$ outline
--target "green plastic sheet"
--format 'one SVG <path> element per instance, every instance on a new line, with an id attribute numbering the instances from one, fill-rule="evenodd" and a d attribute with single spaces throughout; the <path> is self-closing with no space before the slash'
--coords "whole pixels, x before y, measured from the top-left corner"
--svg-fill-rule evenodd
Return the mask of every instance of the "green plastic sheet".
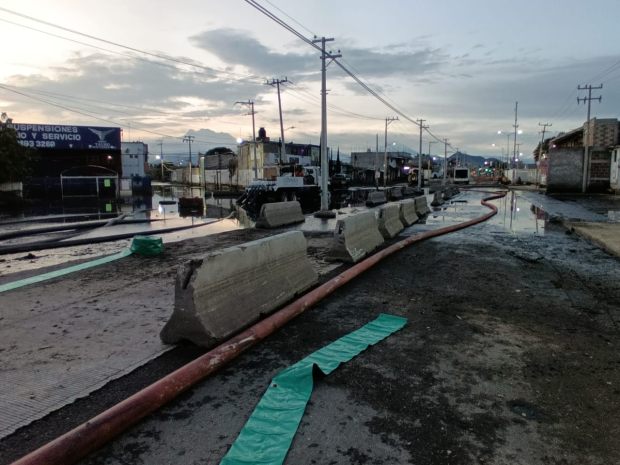
<path id="1" fill-rule="evenodd" d="M 150 257 L 160 255 L 163 251 L 163 241 L 161 238 L 150 236 L 143 236 L 139 235 L 134 237 L 130 249 L 133 254 Z"/>
<path id="2" fill-rule="evenodd" d="M 114 255 L 91 261 L 77 265 L 46 273 L 2 285 L 0 285 L 0 293 L 51 279 L 63 276 L 74 272 L 83 270 L 123 258 L 131 254 L 131 251 L 127 250 Z"/>
<path id="3" fill-rule="evenodd" d="M 313 369 L 315 365 L 327 376 L 342 363 L 349 361 L 370 346 L 377 343 L 404 327 L 407 321 L 405 318 L 382 314 L 376 320 L 330 344 L 281 372 L 275 377 L 226 456 L 221 460 L 221 465 L 243 465 L 252 464 L 279 465 L 283 463 L 300 423 L 313 388 Z"/>

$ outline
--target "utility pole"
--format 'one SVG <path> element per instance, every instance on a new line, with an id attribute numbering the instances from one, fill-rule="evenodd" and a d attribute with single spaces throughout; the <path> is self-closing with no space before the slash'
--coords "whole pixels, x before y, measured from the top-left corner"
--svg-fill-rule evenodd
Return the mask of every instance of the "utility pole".
<path id="1" fill-rule="evenodd" d="M 577 98 L 578 105 L 582 101 L 587 104 L 587 116 L 586 127 L 584 131 L 584 157 L 583 170 L 582 189 L 582 193 L 586 193 L 589 165 L 589 153 L 590 125 L 589 123 L 590 119 L 591 101 L 594 100 L 602 101 L 602 96 L 592 98 L 592 90 L 603 89 L 603 84 L 598 85 L 600 86 L 594 87 L 592 85 L 584 86 L 578 85 L 578 90 L 588 90 L 588 97 L 581 98 Z"/>
<path id="2" fill-rule="evenodd" d="M 444 167 L 443 180 L 442 185 L 446 185 L 447 173 L 447 148 L 449 139 L 445 138 L 444 141 Z"/>
<path id="3" fill-rule="evenodd" d="M 516 102 L 515 105 L 515 124 L 513 125 L 514 129 L 514 146 L 513 155 L 515 155 L 512 160 L 516 159 L 517 142 L 516 142 L 518 123 L 517 125 L 518 106 L 518 102 Z M 512 181 L 514 182 L 515 175 L 514 162 L 513 160 L 513 164 Z"/>
<path id="4" fill-rule="evenodd" d="M 255 119 L 254 117 L 255 113 L 254 106 L 254 102 L 250 100 L 246 101 L 248 102 L 243 102 L 239 101 L 235 102 L 235 105 L 239 104 L 243 106 L 248 106 L 250 109 L 250 113 L 246 114 L 252 116 L 253 139 L 254 151 L 254 180 L 258 179 L 257 172 L 257 154 L 256 152 L 257 148 L 255 126 Z"/>
<path id="5" fill-rule="evenodd" d="M 429 151 L 428 149 L 429 161 L 428 165 L 429 167 L 429 175 L 430 177 L 431 167 L 431 163 L 432 159 L 431 152 L 431 145 L 439 142 L 437 141 L 429 141 Z"/>
<path id="6" fill-rule="evenodd" d="M 518 143 L 517 146 L 517 156 L 515 158 L 515 162 L 518 169 L 518 164 L 520 160 L 520 146 L 524 144 L 522 143 Z"/>
<path id="7" fill-rule="evenodd" d="M 537 166 L 536 171 L 536 180 L 535 185 L 538 186 L 539 170 L 539 166 L 542 159 L 542 154 L 543 146 L 546 130 L 546 128 L 552 126 L 552 124 L 550 123 L 538 123 L 538 125 L 543 127 L 541 141 L 539 149 L 539 153 Z"/>
<path id="8" fill-rule="evenodd" d="M 193 169 L 192 160 L 192 155 L 191 148 L 192 140 L 196 137 L 191 135 L 187 135 L 183 137 L 183 142 L 188 142 L 189 148 L 189 168 L 190 166 L 189 175 L 190 187 L 194 186 L 193 185 L 193 177 L 192 173 Z"/>
<path id="9" fill-rule="evenodd" d="M 163 183 L 164 181 L 164 166 L 163 147 L 163 139 L 158 139 L 156 144 L 160 146 L 160 154 L 161 172 L 161 179 Z"/>
<path id="10" fill-rule="evenodd" d="M 384 159 L 384 187 L 387 187 L 388 169 L 388 165 L 387 144 L 388 144 L 387 139 L 387 133 L 388 127 L 391 122 L 399 120 L 398 119 L 398 117 L 394 118 L 395 117 L 386 117 L 385 122 L 385 136 Z"/>
<path id="11" fill-rule="evenodd" d="M 280 174 L 280 166 L 286 157 L 285 146 L 284 132 L 282 114 L 281 100 L 280 91 L 280 84 L 284 83 L 289 82 L 286 76 L 285 78 L 280 80 L 274 79 L 270 82 L 265 83 L 272 86 L 275 85 L 277 86 L 278 99 L 279 109 L 280 125 L 281 129 L 281 139 L 280 162 L 278 168 L 278 174 Z"/>
<path id="12" fill-rule="evenodd" d="M 418 168 L 418 190 L 422 190 L 422 136 L 423 130 L 428 128 L 430 126 L 424 126 L 423 122 L 427 120 L 417 119 L 419 125 L 420 131 L 419 149 Z"/>
<path id="13" fill-rule="evenodd" d="M 379 179 L 376 175 L 379 170 L 378 153 L 378 147 L 379 149 L 378 142 L 378 134 L 376 134 L 376 143 L 375 162 L 375 172 L 374 174 L 375 178 L 375 182 L 377 190 L 378 190 L 379 184 Z"/>
<path id="14" fill-rule="evenodd" d="M 326 97 L 327 93 L 326 84 L 326 69 L 330 62 L 326 64 L 326 59 L 333 60 L 342 56 L 341 54 L 331 54 L 326 52 L 326 43 L 335 40 L 332 38 L 328 38 L 323 37 L 320 39 L 316 39 L 311 42 L 316 43 L 321 43 L 321 56 L 322 64 L 321 68 L 322 74 L 322 80 L 321 103 L 322 111 L 321 150 L 321 210 L 318 216 L 323 217 L 327 216 L 331 217 L 335 217 L 335 213 L 327 213 L 329 209 L 328 174 L 327 145 L 327 118 Z"/>

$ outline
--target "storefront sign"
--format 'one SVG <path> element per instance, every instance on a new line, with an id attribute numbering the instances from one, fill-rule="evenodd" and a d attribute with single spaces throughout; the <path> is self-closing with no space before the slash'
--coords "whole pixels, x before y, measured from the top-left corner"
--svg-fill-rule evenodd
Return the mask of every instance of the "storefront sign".
<path id="1" fill-rule="evenodd" d="M 38 149 L 65 149 L 88 150 L 120 150 L 121 138 L 121 129 L 109 127 L 81 126 L 49 125 L 29 124 L 12 123 L 7 125 L 17 131 L 18 137 L 21 145 Z"/>

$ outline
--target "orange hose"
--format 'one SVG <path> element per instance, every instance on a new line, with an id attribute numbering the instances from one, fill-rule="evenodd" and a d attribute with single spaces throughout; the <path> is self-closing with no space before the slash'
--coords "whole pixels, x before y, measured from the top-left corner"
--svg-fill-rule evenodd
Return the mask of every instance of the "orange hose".
<path id="1" fill-rule="evenodd" d="M 15 462 L 13 465 L 67 465 L 75 463 L 189 388 L 232 360 L 313 305 L 319 302 L 339 288 L 386 257 L 411 244 L 469 227 L 487 220 L 497 213 L 497 208 L 486 202 L 505 196 L 505 192 L 498 192 L 480 202 L 489 208 L 493 211 L 476 219 L 410 237 L 392 245 L 357 264 L 226 342 L 86 422 Z"/>

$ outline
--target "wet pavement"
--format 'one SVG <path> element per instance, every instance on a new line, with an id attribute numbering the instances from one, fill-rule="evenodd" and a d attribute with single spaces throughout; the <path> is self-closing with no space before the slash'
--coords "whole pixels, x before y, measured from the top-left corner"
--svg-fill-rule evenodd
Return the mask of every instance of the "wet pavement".
<path id="1" fill-rule="evenodd" d="M 343 366 L 326 378 L 317 378 L 312 397 L 285 463 L 424 463 L 526 465 L 620 463 L 618 390 L 620 371 L 617 358 L 620 288 L 610 277 L 620 272 L 620 262 L 583 240 L 569 234 L 548 219 L 566 209 L 547 201 L 545 210 L 519 193 L 494 201 L 500 213 L 487 222 L 405 248 L 369 270 L 241 356 L 82 461 L 86 464 L 119 463 L 219 463 L 276 373 L 385 312 L 410 319 L 402 331 Z M 72 406 L 68 406 L 0 443 L 0 463 L 7 463 L 41 444 L 41 437 L 60 434 L 82 419 L 80 412 L 107 398 L 113 393 L 132 394 L 146 373 L 167 362 L 160 358 Z M 481 193 L 465 192 L 454 199 L 467 201 L 444 205 L 394 239 L 476 217 L 490 210 L 479 205 Z M 136 262 L 131 279 L 138 279 L 145 266 Z M 159 274 L 155 279 L 169 286 L 172 277 Z M 590 213 L 572 210 L 575 216 Z M 189 350 L 181 345 L 174 353 Z M 154 281 L 147 274 L 142 283 Z M 95 270 L 88 276 L 96 282 Z"/>

